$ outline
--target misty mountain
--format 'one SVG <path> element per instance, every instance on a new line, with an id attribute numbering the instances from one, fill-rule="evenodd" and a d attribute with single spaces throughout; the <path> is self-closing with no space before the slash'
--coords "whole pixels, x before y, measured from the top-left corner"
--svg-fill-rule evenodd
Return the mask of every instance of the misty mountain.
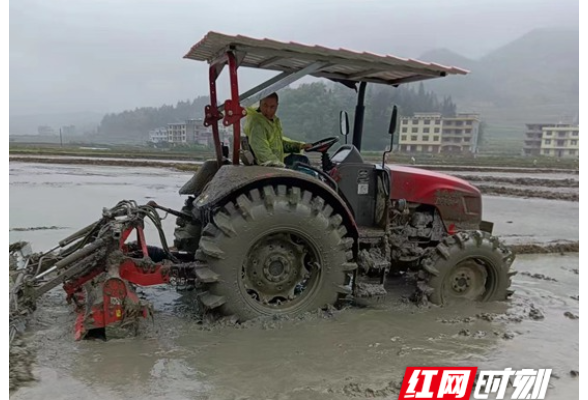
<path id="1" fill-rule="evenodd" d="M 488 124 L 488 135 L 513 134 L 519 135 L 521 140 L 526 122 L 555 122 L 577 119 L 579 107 L 579 30 L 541 29 L 532 31 L 476 60 L 469 59 L 445 49 L 431 51 L 422 55 L 420 59 L 461 67 L 471 71 L 467 76 L 453 77 L 427 82 L 426 87 L 440 95 L 451 95 L 461 111 L 472 112 L 480 112 Z"/>
<path id="2" fill-rule="evenodd" d="M 522 145 L 526 122 L 549 122 L 570 121 L 578 118 L 579 102 L 579 31 L 575 29 L 539 29 L 534 30 L 503 46 L 495 49 L 478 59 L 467 58 L 444 47 L 421 54 L 420 59 L 465 68 L 471 72 L 465 76 L 453 76 L 425 82 L 425 89 L 442 98 L 450 96 L 460 112 L 479 112 L 486 123 L 486 137 L 494 141 L 508 142 L 515 146 Z M 141 108 L 119 114 L 102 115 L 93 113 L 43 114 L 10 116 L 10 134 L 36 134 L 38 125 L 49 125 L 57 131 L 60 126 L 75 125 L 78 133 L 94 130 L 99 124 L 103 134 L 119 135 L 123 133 L 142 138 L 149 129 L 192 115 L 197 116 L 201 113 L 202 104 L 180 107 L 183 103 L 175 107 L 169 106 Z M 186 107 L 195 112 L 186 112 Z"/>

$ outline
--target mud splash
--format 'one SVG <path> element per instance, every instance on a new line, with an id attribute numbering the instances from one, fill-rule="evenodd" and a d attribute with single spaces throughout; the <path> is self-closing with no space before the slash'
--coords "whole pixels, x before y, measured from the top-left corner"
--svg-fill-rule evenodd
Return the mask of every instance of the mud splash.
<path id="1" fill-rule="evenodd" d="M 306 324 L 314 321 L 334 318 L 344 311 L 352 307 L 349 305 L 343 305 L 339 307 L 330 306 L 318 309 L 314 311 L 291 316 L 287 315 L 264 316 L 241 322 L 234 317 L 224 317 L 211 314 L 205 315 L 199 328 L 204 331 L 211 331 L 228 328 L 241 329 L 254 329 L 269 330 L 282 329 L 285 325 L 294 326 L 301 323 Z"/>
<path id="2" fill-rule="evenodd" d="M 10 243 L 9 246 L 9 253 L 17 252 L 18 251 L 23 249 L 28 243 L 24 241 L 17 241 L 19 242 Z M 16 268 L 16 262 L 14 258 L 10 255 L 9 258 L 9 265 L 11 266 L 11 270 Z"/>
<path id="3" fill-rule="evenodd" d="M 579 316 L 571 312 L 567 311 L 563 314 L 568 318 L 574 320 L 579 319 Z"/>
<path id="4" fill-rule="evenodd" d="M 202 292 L 198 289 L 192 288 L 188 290 L 166 286 L 136 287 L 139 298 L 150 304 L 157 303 L 158 307 L 154 311 L 154 319 L 158 314 L 173 315 L 181 319 L 192 321 L 192 329 L 202 332 L 218 331 L 224 329 L 246 330 L 251 329 L 270 330 L 282 328 L 286 325 L 293 326 L 320 320 L 327 320 L 336 317 L 346 310 L 352 308 L 351 302 L 340 302 L 337 307 L 328 306 L 304 313 L 293 315 L 274 315 L 262 316 L 241 322 L 234 316 L 224 316 L 217 313 L 205 310 L 201 307 L 198 297 Z M 153 333 L 150 324 L 146 323 L 141 328 L 148 332 Z"/>
<path id="5" fill-rule="evenodd" d="M 401 388 L 402 380 L 388 382 L 387 386 L 377 389 L 361 384 L 351 382 L 345 385 L 339 393 L 352 398 L 356 397 L 369 398 L 388 398 L 391 396 L 399 394 Z M 330 389 L 327 393 L 336 393 L 334 390 Z"/>
<path id="6" fill-rule="evenodd" d="M 461 317 L 450 319 L 439 319 L 438 321 L 445 324 L 471 324 L 477 321 L 513 323 L 520 323 L 525 320 L 541 320 L 545 318 L 543 311 L 534 304 L 535 303 L 524 301 L 519 301 L 514 303 L 513 307 L 504 313 L 491 313 L 485 312 L 476 314 L 475 316 Z"/>
<path id="7" fill-rule="evenodd" d="M 520 275 L 528 276 L 533 278 L 538 279 L 555 282 L 557 282 L 558 281 L 554 278 L 549 277 L 545 275 L 537 273 L 530 273 L 525 271 L 520 273 L 522 274 Z"/>
<path id="8" fill-rule="evenodd" d="M 11 300 L 10 305 L 11 316 L 9 324 L 10 328 L 9 357 L 9 391 L 15 390 L 24 384 L 34 381 L 35 379 L 33 375 L 32 368 L 36 355 L 28 339 L 23 334 L 24 329 L 26 322 L 23 317 L 17 321 L 13 320 L 12 314 L 13 310 Z M 11 294 L 14 282 L 13 275 L 18 273 L 17 269 L 17 258 L 10 253 L 9 256 L 9 291 Z M 10 252 L 19 250 L 25 246 L 25 241 L 9 244 Z"/>
<path id="9" fill-rule="evenodd" d="M 31 346 L 26 339 L 19 337 L 14 339 L 10 345 L 9 356 L 9 390 L 11 391 L 15 390 L 21 386 L 31 382 L 36 381 L 32 371 L 32 366 L 34 362 L 36 355 Z"/>

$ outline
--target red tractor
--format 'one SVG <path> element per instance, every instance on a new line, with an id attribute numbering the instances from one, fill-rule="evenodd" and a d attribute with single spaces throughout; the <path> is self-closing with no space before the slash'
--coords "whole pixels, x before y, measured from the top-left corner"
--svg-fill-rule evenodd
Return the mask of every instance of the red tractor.
<path id="1" fill-rule="evenodd" d="M 92 331 L 119 327 L 147 314 L 148 308 L 135 294 L 134 285 L 147 286 L 167 283 L 197 286 L 202 307 L 244 320 L 264 315 L 301 313 L 337 303 L 340 299 L 380 297 L 385 294 L 384 281 L 389 275 L 401 272 L 416 279 L 419 297 L 440 304 L 456 301 L 500 301 L 509 298 L 514 254 L 492 234 L 492 223 L 483 221 L 481 192 L 463 180 L 434 172 L 385 164 L 386 152 L 380 165 L 365 162 L 361 154 L 364 102 L 367 83 L 397 85 L 456 74 L 467 74 L 463 69 L 401 58 L 219 34 L 210 32 L 187 53 L 185 58 L 209 62 L 210 105 L 205 108 L 205 125 L 212 127 L 216 159 L 207 161 L 181 189 L 180 194 L 188 196 L 180 212 L 151 203 L 141 206 L 127 200 L 104 212 L 101 219 L 62 241 L 50 252 L 22 258 L 14 246 L 18 266 L 11 292 L 11 338 L 17 329 L 17 316 L 33 308 L 37 297 L 62 283 L 69 299 L 79 308 L 76 336 L 80 339 Z M 328 153 L 339 137 L 330 137 L 317 142 L 307 151 L 320 153 L 321 166 L 299 163 L 292 168 L 260 167 L 241 133 L 241 122 L 247 106 L 307 75 L 328 79 L 358 90 L 352 144 L 341 145 L 333 154 Z M 240 95 L 237 70 L 246 67 L 279 71 L 277 76 Z M 173 249 L 168 246 L 158 217 L 157 209 L 177 215 Z M 228 67 L 232 98 L 218 105 L 216 83 L 224 67 Z M 151 220 L 159 231 L 162 247 L 147 246 L 143 232 L 145 218 Z M 234 129 L 230 147 L 220 141 L 220 121 Z M 349 134 L 348 114 L 341 112 L 341 134 Z M 394 109 L 389 132 L 393 136 L 398 118 Z M 136 231 L 136 242 L 128 242 L 131 233 Z"/>
<path id="2" fill-rule="evenodd" d="M 266 314 L 303 312 L 334 303 L 342 296 L 371 296 L 385 293 L 382 285 L 387 274 L 404 270 L 414 271 L 422 294 L 438 305 L 454 300 L 486 301 L 506 299 L 510 294 L 510 268 L 515 256 L 492 233 L 492 224 L 482 220 L 481 192 L 463 180 L 433 172 L 400 166 L 366 164 L 361 155 L 365 91 L 368 83 L 396 85 L 455 74 L 466 74 L 465 70 L 400 58 L 271 41 L 210 33 L 189 51 L 185 58 L 209 62 L 211 104 L 206 109 L 205 125 L 212 126 L 217 158 L 206 163 L 179 192 L 189 196 L 182 211 L 191 218 L 179 218 L 174 238 L 178 250 L 192 254 L 219 277 L 206 285 L 209 296 L 202 297 L 205 308 L 219 308 L 223 314 L 234 314 L 244 319 Z M 352 145 L 341 145 L 331 156 L 328 151 L 339 140 L 336 136 L 319 141 L 306 151 L 321 153 L 321 167 L 299 164 L 291 169 L 258 166 L 245 140 L 241 140 L 239 120 L 245 115 L 243 105 L 252 103 L 306 75 L 330 79 L 358 91 Z M 282 72 L 278 76 L 241 95 L 238 91 L 237 71 L 241 66 Z M 229 69 L 232 98 L 219 108 L 216 98 L 216 81 L 225 64 Z M 226 126 L 233 125 L 232 159 L 219 140 L 218 122 L 221 118 Z M 349 133 L 347 114 L 342 112 L 341 134 Z M 363 276 L 380 278 L 376 284 L 361 283 Z M 392 116 L 390 134 L 395 134 L 396 109 Z"/>

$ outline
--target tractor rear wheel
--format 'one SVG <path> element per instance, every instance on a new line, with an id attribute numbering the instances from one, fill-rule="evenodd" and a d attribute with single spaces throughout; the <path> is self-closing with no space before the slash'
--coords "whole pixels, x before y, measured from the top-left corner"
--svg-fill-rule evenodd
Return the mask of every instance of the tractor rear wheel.
<path id="1" fill-rule="evenodd" d="M 209 269 L 219 277 L 207 285 L 207 291 L 199 298 L 207 309 L 218 309 L 223 315 L 236 315 L 241 321 L 260 316 L 282 314 L 297 314 L 335 304 L 341 296 L 348 293 L 349 273 L 356 268 L 351 250 L 353 239 L 346 236 L 347 232 L 341 216 L 319 196 L 297 187 L 279 186 L 263 186 L 241 195 L 218 211 L 203 231 L 196 258 L 206 262 Z"/>
<path id="2" fill-rule="evenodd" d="M 514 292 L 510 290 L 511 278 L 516 272 L 509 270 L 515 258 L 514 254 L 495 237 L 486 232 L 480 231 L 466 231 L 444 238 L 435 249 L 430 256 L 423 259 L 421 264 L 425 277 L 425 285 L 424 290 L 431 302 L 439 305 L 462 301 L 486 301 L 505 300 Z"/>

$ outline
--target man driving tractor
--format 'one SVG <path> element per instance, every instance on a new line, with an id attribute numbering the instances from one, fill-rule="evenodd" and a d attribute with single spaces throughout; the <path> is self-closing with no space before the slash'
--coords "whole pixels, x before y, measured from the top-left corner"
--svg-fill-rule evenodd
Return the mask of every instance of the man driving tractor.
<path id="1" fill-rule="evenodd" d="M 260 101 L 260 105 L 258 108 L 252 107 L 247 108 L 247 116 L 244 131 L 248 138 L 250 148 L 254 155 L 258 165 L 265 165 L 282 167 L 287 166 L 292 167 L 296 161 L 308 164 L 309 162 L 308 157 L 296 153 L 311 148 L 311 144 L 291 140 L 283 136 L 281 121 L 276 115 L 279 99 L 277 93 L 273 93 Z M 284 157 L 284 153 L 290 153 L 288 156 Z"/>

